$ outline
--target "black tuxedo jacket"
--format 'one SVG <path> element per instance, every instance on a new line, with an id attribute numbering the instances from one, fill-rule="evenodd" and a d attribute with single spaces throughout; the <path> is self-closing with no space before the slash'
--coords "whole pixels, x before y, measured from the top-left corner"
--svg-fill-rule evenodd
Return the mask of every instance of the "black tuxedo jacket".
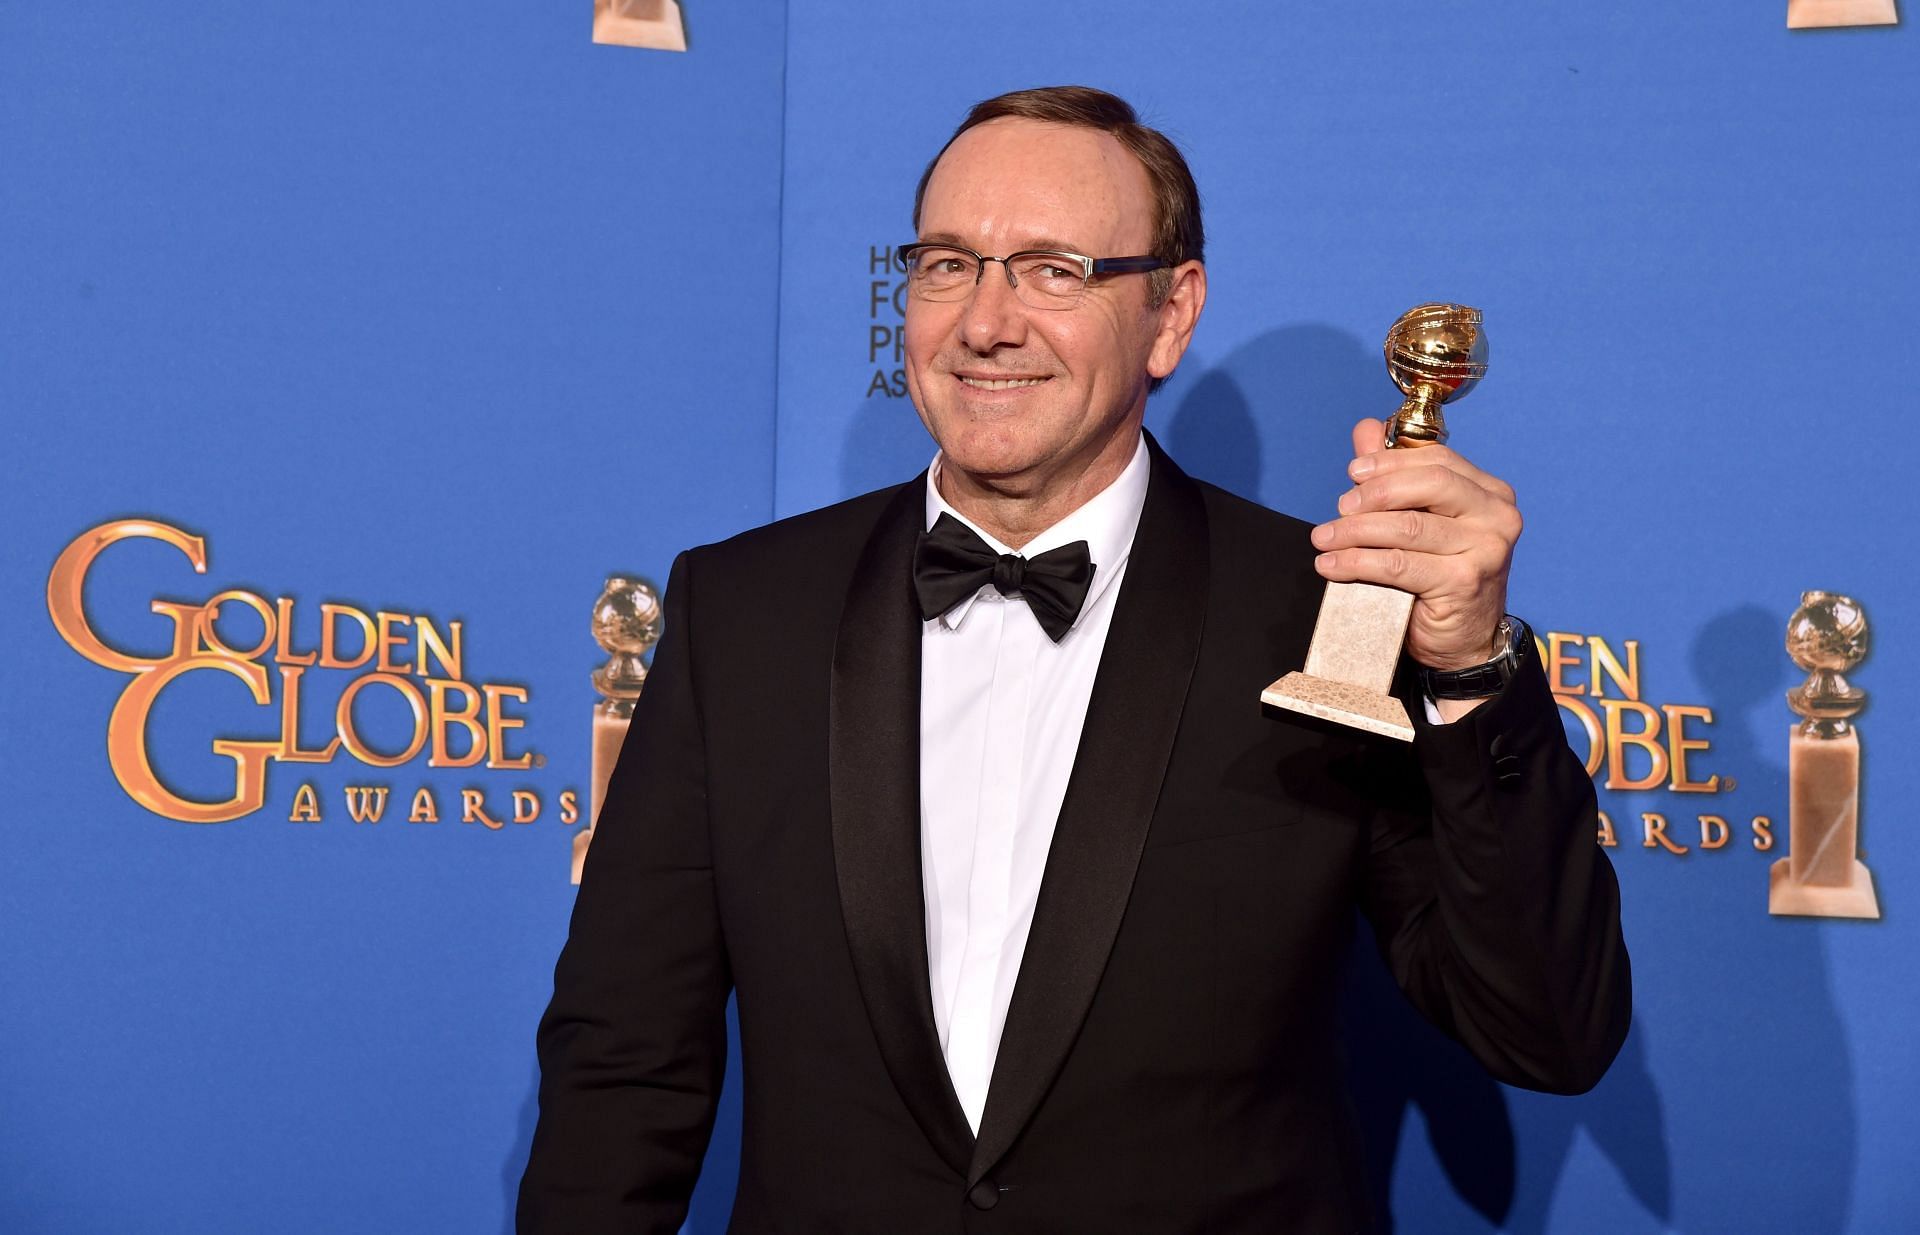
<path id="1" fill-rule="evenodd" d="M 1154 446 L 1150 488 L 1085 721 L 976 1139 L 948 1081 L 931 1011 L 918 840 L 919 621 L 910 590 L 910 556 L 924 516 L 921 479 L 683 554 L 669 578 L 664 635 L 603 809 L 540 1034 L 540 1117 L 518 1207 L 522 1232 L 676 1231 L 708 1141 L 726 1053 L 725 1000 L 736 990 L 744 1069 L 743 1141 L 732 1231 L 897 1235 L 939 1232 L 1310 1232 L 1363 1230 L 1370 1220 L 1336 1034 L 1337 975 L 1358 907 L 1370 916 L 1385 959 L 1408 996 L 1507 1083 L 1562 1092 L 1590 1088 L 1616 1052 L 1629 1020 L 1629 981 L 1613 872 L 1597 846 L 1592 784 L 1569 748 L 1537 662 L 1463 722 L 1420 728 L 1412 746 L 1263 715 L 1259 689 L 1303 660 L 1322 591 L 1305 525 L 1188 478 Z"/>

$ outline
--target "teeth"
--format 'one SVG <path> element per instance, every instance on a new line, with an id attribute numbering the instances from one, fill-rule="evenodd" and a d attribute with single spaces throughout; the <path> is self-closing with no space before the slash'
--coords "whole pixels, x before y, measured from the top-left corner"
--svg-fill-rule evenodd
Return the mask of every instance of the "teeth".
<path id="1" fill-rule="evenodd" d="M 1041 384 L 1046 378 L 981 380 L 960 376 L 959 380 L 973 388 L 992 391 L 1033 386 Z"/>

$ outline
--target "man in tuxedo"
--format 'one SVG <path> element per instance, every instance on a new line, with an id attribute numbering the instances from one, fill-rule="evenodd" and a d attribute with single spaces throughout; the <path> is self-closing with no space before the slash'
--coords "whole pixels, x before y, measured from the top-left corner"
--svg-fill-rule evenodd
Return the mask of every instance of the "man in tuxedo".
<path id="1" fill-rule="evenodd" d="M 1064 87 L 1006 95 L 978 106 L 923 176 L 908 249 L 907 371 L 914 404 L 940 450 L 922 478 L 682 554 L 670 574 L 663 638 L 601 816 L 539 1039 L 541 1115 L 519 1201 L 523 1232 L 675 1231 L 699 1171 L 725 1066 L 727 994 L 737 992 L 745 1108 L 733 1230 L 741 1232 L 1308 1232 L 1364 1230 L 1370 1219 L 1336 1036 L 1337 976 L 1360 909 L 1406 995 L 1507 1083 L 1577 1093 L 1598 1081 L 1625 1035 L 1631 997 L 1613 874 L 1596 842 L 1593 788 L 1567 744 L 1525 626 L 1503 617 L 1508 561 L 1521 524 L 1510 487 L 1443 447 L 1387 452 L 1379 421 L 1361 422 L 1338 517 L 1313 528 L 1187 478 L 1141 429 L 1148 391 L 1178 364 L 1207 298 L 1198 194 L 1179 152 L 1110 94 Z M 1325 579 L 1384 582 L 1417 594 L 1401 682 L 1418 730 L 1412 744 L 1262 714 L 1258 687 L 1303 662 Z"/>

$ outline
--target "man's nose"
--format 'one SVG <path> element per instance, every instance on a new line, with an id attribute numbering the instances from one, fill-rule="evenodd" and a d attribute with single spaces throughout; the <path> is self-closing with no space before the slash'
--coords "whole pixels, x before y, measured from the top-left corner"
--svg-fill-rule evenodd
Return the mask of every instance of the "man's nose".
<path id="1" fill-rule="evenodd" d="M 1024 341 L 1026 322 L 1024 308 L 1008 278 L 1004 262 L 986 262 L 966 304 L 960 325 L 963 342 L 976 353 L 985 354 L 1001 346 L 1017 346 Z"/>

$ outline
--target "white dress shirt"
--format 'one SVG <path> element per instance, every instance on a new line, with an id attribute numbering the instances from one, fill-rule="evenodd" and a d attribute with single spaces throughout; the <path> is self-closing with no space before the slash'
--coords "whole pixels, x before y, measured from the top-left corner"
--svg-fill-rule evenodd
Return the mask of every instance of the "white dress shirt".
<path id="1" fill-rule="evenodd" d="M 932 1005 L 942 1049 L 960 1105 L 977 1133 L 1062 800 L 1070 777 L 1090 695 L 1147 492 L 1150 460 L 1143 439 L 1125 471 L 1107 488 L 1022 548 L 1027 558 L 1085 539 L 1095 568 L 1086 601 L 1073 627 L 1057 644 L 1049 639 L 1021 596 L 1004 597 L 990 585 L 922 628 L 920 836 Z M 938 492 L 939 456 L 929 471 L 925 508 L 927 528 L 944 512 L 966 524 L 999 554 L 1012 551 L 949 505 Z"/>

